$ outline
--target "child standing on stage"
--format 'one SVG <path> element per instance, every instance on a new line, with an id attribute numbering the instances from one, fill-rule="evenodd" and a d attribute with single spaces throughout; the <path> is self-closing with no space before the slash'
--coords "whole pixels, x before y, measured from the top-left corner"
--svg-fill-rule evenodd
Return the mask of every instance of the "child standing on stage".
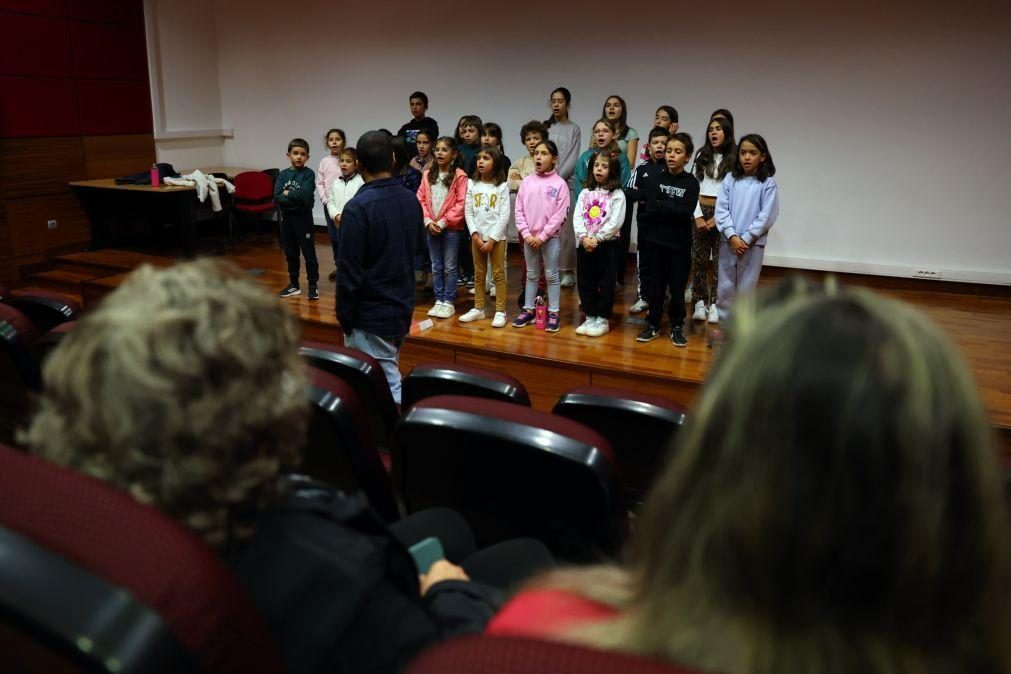
<path id="1" fill-rule="evenodd" d="M 486 122 L 482 127 L 480 140 L 482 148 L 487 147 L 496 147 L 502 155 L 504 169 L 507 175 L 511 165 L 511 159 L 505 154 L 502 134 L 502 130 L 499 124 L 492 122 Z"/>
<path id="2" fill-rule="evenodd" d="M 333 181 L 324 209 L 330 219 L 329 231 L 335 266 L 335 275 L 339 249 L 340 226 L 341 216 L 345 205 L 354 196 L 364 183 L 363 179 L 358 170 L 357 154 L 354 148 L 345 148 L 340 152 L 339 163 L 340 176 Z"/>
<path id="3" fill-rule="evenodd" d="M 308 300 L 318 300 L 318 263 L 313 235 L 313 220 L 312 213 L 316 188 L 314 172 L 306 166 L 309 156 L 309 145 L 304 139 L 294 138 L 288 145 L 287 156 L 291 164 L 290 168 L 280 171 L 275 183 L 274 198 L 282 214 L 280 232 L 289 275 L 289 284 L 280 293 L 280 297 L 290 297 L 300 294 L 299 282 L 300 252 L 305 259 L 308 286 Z"/>
<path id="4" fill-rule="evenodd" d="M 339 166 L 340 152 L 345 148 L 346 138 L 344 131 L 335 127 L 328 131 L 325 137 L 325 142 L 329 153 L 320 160 L 316 176 L 317 194 L 323 207 L 324 217 L 332 243 L 336 238 L 337 233 L 334 228 L 334 224 L 326 206 L 333 183 L 341 174 Z M 335 269 L 329 273 L 328 279 L 332 281 L 336 278 L 336 247 L 333 248 L 334 255 Z"/>
<path id="5" fill-rule="evenodd" d="M 496 328 L 504 327 L 508 319 L 505 312 L 506 296 L 505 257 L 507 248 L 506 229 L 510 215 L 509 193 L 502 153 L 494 146 L 485 146 L 478 153 L 476 159 L 476 170 L 468 184 L 465 206 L 465 217 L 469 232 L 476 278 L 484 280 L 489 260 L 495 289 L 496 312 L 491 325 Z M 458 319 L 464 323 L 485 319 L 485 283 L 477 283 L 475 289 L 475 306 Z"/>
<path id="6" fill-rule="evenodd" d="M 646 343 L 659 336 L 665 297 L 668 290 L 670 294 L 669 310 L 671 343 L 678 347 L 685 347 L 688 343 L 683 331 L 683 325 L 686 314 L 683 298 L 690 268 L 691 240 L 694 223 L 693 215 L 698 200 L 699 188 L 698 181 L 684 169 L 694 150 L 692 139 L 688 134 L 678 133 L 668 139 L 665 154 L 666 171 L 652 171 L 643 184 L 644 200 L 640 207 L 640 221 L 649 224 L 645 234 L 649 245 L 648 251 L 653 278 L 651 282 L 647 326 L 636 340 Z"/>
<path id="7" fill-rule="evenodd" d="M 692 172 L 700 183 L 699 204 L 694 214 L 696 226 L 693 232 L 692 261 L 692 294 L 691 303 L 694 307 L 693 320 L 717 323 L 719 319 L 716 304 L 716 291 L 718 284 L 718 266 L 720 235 L 716 229 L 715 212 L 716 201 L 723 180 L 734 164 L 736 153 L 733 127 L 727 118 L 717 117 L 710 120 L 704 144 L 696 156 Z"/>
<path id="8" fill-rule="evenodd" d="M 639 140 L 638 132 L 627 125 L 627 109 L 624 99 L 617 95 L 611 95 L 605 101 L 602 112 L 602 118 L 611 121 L 615 128 L 616 134 L 615 139 L 621 151 L 625 154 L 627 163 L 631 166 L 635 162 Z"/>
<path id="9" fill-rule="evenodd" d="M 655 114 L 653 128 L 662 128 L 672 134 L 676 133 L 679 127 L 678 116 L 678 112 L 673 106 L 667 105 L 662 105 L 657 109 Z M 648 143 L 642 145 L 636 163 L 637 165 L 651 160 L 651 152 Z"/>
<path id="10" fill-rule="evenodd" d="M 719 319 L 725 321 L 737 292 L 754 289 L 760 276 L 768 232 L 778 218 L 779 204 L 777 184 L 773 177 L 776 171 L 766 140 L 757 134 L 747 134 L 740 140 L 733 169 L 723 180 L 715 208 L 716 227 L 720 234 L 721 248 L 719 255 L 719 281 L 717 299 Z"/>
<path id="11" fill-rule="evenodd" d="M 476 155 L 481 147 L 481 135 L 483 123 L 480 117 L 476 115 L 463 115 L 458 122 L 456 134 L 457 147 L 461 157 L 461 166 L 466 175 L 471 175 L 475 169 Z M 458 283 L 469 288 L 474 288 L 474 271 L 469 242 L 465 237 L 460 237 L 459 242 L 458 264 L 459 270 Z"/>
<path id="12" fill-rule="evenodd" d="M 538 145 L 534 151 L 535 173 L 523 180 L 517 196 L 515 217 L 518 232 L 524 243 L 524 253 L 527 270 L 524 307 L 513 323 L 513 327 L 522 328 L 535 321 L 534 304 L 543 260 L 547 282 L 548 302 L 547 332 L 558 332 L 560 323 L 559 313 L 560 283 L 558 264 L 560 244 L 559 235 L 569 210 L 570 198 L 567 183 L 557 174 L 558 149 L 553 141 L 548 140 Z"/>
<path id="13" fill-rule="evenodd" d="M 432 152 L 433 144 L 435 140 L 427 130 L 420 130 L 415 137 L 415 147 L 418 154 L 412 158 L 409 165 L 420 173 L 422 173 L 432 167 L 434 159 Z"/>
<path id="14" fill-rule="evenodd" d="M 578 243 L 577 258 L 579 298 L 587 318 L 576 330 L 576 334 L 598 337 L 607 334 L 614 301 L 616 262 L 615 247 L 620 246 L 619 236 L 626 206 L 625 196 L 621 187 L 619 159 L 602 153 L 595 156 L 590 172 L 577 199 L 574 211 L 574 230 Z"/>
<path id="15" fill-rule="evenodd" d="M 465 227 L 464 210 L 467 186 L 467 177 L 461 166 L 461 161 L 454 137 L 443 136 L 435 142 L 433 167 L 424 173 L 417 195 L 422 207 L 432 265 L 433 284 L 436 302 L 427 314 L 432 317 L 449 318 L 455 314 L 455 301 L 457 285 L 457 261 L 460 239 Z"/>
<path id="16" fill-rule="evenodd" d="M 548 129 L 548 139 L 555 143 L 558 153 L 557 173 L 564 180 L 568 182 L 573 174 L 582 145 L 580 127 L 569 119 L 569 109 L 571 105 L 571 94 L 566 87 L 558 87 L 550 94 L 549 105 L 553 115 L 543 123 Z M 561 282 L 564 287 L 572 287 L 575 283 L 575 240 L 571 212 L 566 217 L 561 232 L 561 252 L 559 262 L 563 274 Z M 574 202 L 579 185 L 570 189 L 570 204 Z"/>
<path id="17" fill-rule="evenodd" d="M 514 193 L 518 190 L 523 179 L 535 172 L 534 163 L 534 151 L 537 145 L 548 139 L 548 130 L 541 121 L 532 120 L 521 127 L 520 138 L 528 153 L 510 166 L 508 173 L 509 190 Z"/>
<path id="18" fill-rule="evenodd" d="M 632 210 L 633 204 L 640 203 L 644 200 L 643 188 L 647 181 L 653 178 L 653 173 L 665 170 L 665 152 L 670 133 L 665 127 L 657 126 L 650 130 L 647 146 L 651 154 L 650 161 L 637 166 L 626 185 L 626 214 L 625 221 L 631 223 L 627 213 Z M 648 252 L 649 245 L 646 233 L 648 225 L 640 213 L 638 220 L 638 236 L 636 277 L 637 285 L 637 300 L 629 309 L 630 313 L 640 313 L 648 310 L 652 275 L 650 271 L 651 258 Z M 626 234 L 625 224 L 622 228 L 622 237 L 630 236 L 630 223 Z"/>
<path id="19" fill-rule="evenodd" d="M 616 130 L 614 124 L 609 120 L 601 118 L 593 125 L 593 143 L 591 148 L 583 152 L 578 159 L 573 175 L 569 182 L 574 191 L 581 189 L 589 174 L 590 166 L 594 156 L 600 153 L 604 153 L 616 157 L 619 162 L 622 184 L 628 181 L 630 174 L 630 167 L 627 159 L 616 140 Z"/>

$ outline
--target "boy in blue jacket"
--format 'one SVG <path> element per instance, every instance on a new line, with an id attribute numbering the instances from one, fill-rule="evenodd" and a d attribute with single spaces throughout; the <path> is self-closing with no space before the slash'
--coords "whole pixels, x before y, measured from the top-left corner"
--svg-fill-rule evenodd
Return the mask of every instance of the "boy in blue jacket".
<path id="1" fill-rule="evenodd" d="M 308 300 L 318 300 L 318 263 L 315 248 L 312 211 L 316 186 L 314 172 L 306 166 L 309 156 L 309 145 L 304 139 L 295 138 L 288 145 L 287 156 L 291 163 L 291 168 L 280 171 L 275 184 L 274 199 L 281 212 L 280 228 L 282 245 L 287 263 L 290 283 L 280 293 L 281 298 L 299 295 L 300 253 L 305 259 L 308 284 Z"/>

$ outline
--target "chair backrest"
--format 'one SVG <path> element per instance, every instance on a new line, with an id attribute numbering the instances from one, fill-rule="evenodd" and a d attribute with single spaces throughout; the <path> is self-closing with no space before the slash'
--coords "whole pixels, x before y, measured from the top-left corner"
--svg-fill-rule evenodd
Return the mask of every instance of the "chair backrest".
<path id="1" fill-rule="evenodd" d="M 370 435 L 360 402 L 353 388 L 342 380 L 318 368 L 309 367 L 310 383 L 307 394 L 313 406 L 306 444 L 302 451 L 302 461 L 299 472 L 348 492 L 363 491 L 374 509 L 389 523 L 399 518 L 399 512 L 393 495 L 392 484 Z"/>
<path id="2" fill-rule="evenodd" d="M 301 355 L 311 366 L 325 371 L 341 379 L 353 388 L 358 397 L 372 433 L 372 438 L 378 448 L 386 448 L 394 425 L 400 414 L 389 388 L 389 384 L 378 362 L 372 356 L 361 351 L 347 347 L 312 341 L 304 341 L 300 349 Z"/>
<path id="3" fill-rule="evenodd" d="M 530 406 L 530 401 L 527 391 L 521 382 L 513 377 L 492 370 L 452 363 L 428 363 L 415 366 L 403 380 L 402 404 L 405 409 L 421 399 L 441 395 L 466 395 Z"/>
<path id="4" fill-rule="evenodd" d="M 551 412 L 579 422 L 596 430 L 609 441 L 616 457 L 626 498 L 630 505 L 642 502 L 654 479 L 663 466 L 670 440 L 687 418 L 687 408 L 660 397 L 624 389 L 589 386 L 572 389 L 561 396 Z"/>
<path id="5" fill-rule="evenodd" d="M 406 670 L 407 674 L 702 674 L 694 670 L 687 669 L 672 664 L 638 656 L 554 641 L 506 637 L 468 636 L 442 643 L 422 653 Z"/>
<path id="6" fill-rule="evenodd" d="M 33 396 L 41 390 L 41 375 L 30 349 L 38 337 L 38 332 L 33 324 L 20 311 L 6 304 L 0 303 L 0 442 L 13 443 L 17 428 L 28 422 L 33 404 Z"/>
<path id="7" fill-rule="evenodd" d="M 393 483 L 407 513 L 439 505 L 454 509 L 467 519 L 480 545 L 528 535 L 544 542 L 558 558 L 574 561 L 616 556 L 628 532 L 628 520 L 608 443 L 598 433 L 573 421 L 514 404 L 463 396 L 438 396 L 420 401 L 402 416 L 393 434 Z"/>
<path id="8" fill-rule="evenodd" d="M 280 674 L 283 670 L 279 653 L 254 605 L 219 557 L 190 532 L 153 508 L 141 504 L 125 493 L 97 480 L 0 445 L 0 525 L 65 560 L 76 567 L 128 592 L 135 600 L 157 614 L 174 637 L 189 652 L 206 674 L 225 672 L 270 672 Z"/>
<path id="9" fill-rule="evenodd" d="M 76 325 L 78 321 L 69 321 L 57 325 L 39 338 L 31 347 L 31 351 L 36 362 L 41 369 L 46 359 L 59 344 L 63 339 Z"/>
<path id="10" fill-rule="evenodd" d="M 272 201 L 274 184 L 269 175 L 261 171 L 248 171 L 237 174 L 233 182 L 235 189 L 233 196 L 236 202 L 257 202 Z"/>
<path id="11" fill-rule="evenodd" d="M 0 671 L 64 671 L 77 672 L 114 671 L 118 673 L 195 672 L 200 670 L 190 653 L 176 640 L 160 616 L 123 589 L 67 561 L 62 557 L 34 543 L 30 539 L 0 525 L 0 636 Z"/>
<path id="12" fill-rule="evenodd" d="M 78 319 L 83 311 L 79 302 L 60 294 L 43 290 L 35 290 L 30 292 L 19 292 L 7 298 L 4 302 L 22 312 L 35 326 L 40 333 L 45 333 L 60 324 Z"/>

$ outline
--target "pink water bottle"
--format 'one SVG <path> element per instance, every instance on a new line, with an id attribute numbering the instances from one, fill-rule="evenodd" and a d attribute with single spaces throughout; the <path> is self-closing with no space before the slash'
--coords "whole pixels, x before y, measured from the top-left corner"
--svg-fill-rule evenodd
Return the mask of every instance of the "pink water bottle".
<path id="1" fill-rule="evenodd" d="M 159 186 L 161 182 L 160 177 L 160 173 L 157 164 L 152 164 L 150 171 L 150 180 L 151 186 Z"/>
<path id="2" fill-rule="evenodd" d="M 546 329 L 547 309 L 543 297 L 538 297 L 535 302 L 535 325 L 536 329 L 542 330 Z"/>

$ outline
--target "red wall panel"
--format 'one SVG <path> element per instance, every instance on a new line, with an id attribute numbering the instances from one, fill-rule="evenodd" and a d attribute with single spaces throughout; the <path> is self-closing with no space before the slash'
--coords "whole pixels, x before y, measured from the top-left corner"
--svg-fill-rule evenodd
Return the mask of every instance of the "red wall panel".
<path id="1" fill-rule="evenodd" d="M 73 67 L 69 24 L 65 20 L 4 13 L 0 12 L 0 75 L 13 75 L 47 77 L 72 77 Z"/>
<path id="2" fill-rule="evenodd" d="M 0 0 L 0 10 L 36 15 L 60 17 L 66 16 L 67 10 L 67 0 Z"/>
<path id="3" fill-rule="evenodd" d="M 74 81 L 69 79 L 50 79 L 7 77 L 0 77 L 0 137 L 72 136 L 81 134 Z M 148 116 L 150 119 L 150 103 L 148 103 Z"/>
<path id="4" fill-rule="evenodd" d="M 69 0 L 69 16 L 74 19 L 139 26 L 143 26 L 143 0 Z"/>
<path id="5" fill-rule="evenodd" d="M 147 81 L 147 58 L 144 28 L 103 24 L 74 22 L 72 26 L 72 37 L 75 71 L 78 78 Z"/>
<path id="6" fill-rule="evenodd" d="M 128 82 L 101 80 L 76 80 L 82 135 L 100 135 L 149 133 L 153 131 L 153 127 L 150 92 L 147 82 Z"/>

